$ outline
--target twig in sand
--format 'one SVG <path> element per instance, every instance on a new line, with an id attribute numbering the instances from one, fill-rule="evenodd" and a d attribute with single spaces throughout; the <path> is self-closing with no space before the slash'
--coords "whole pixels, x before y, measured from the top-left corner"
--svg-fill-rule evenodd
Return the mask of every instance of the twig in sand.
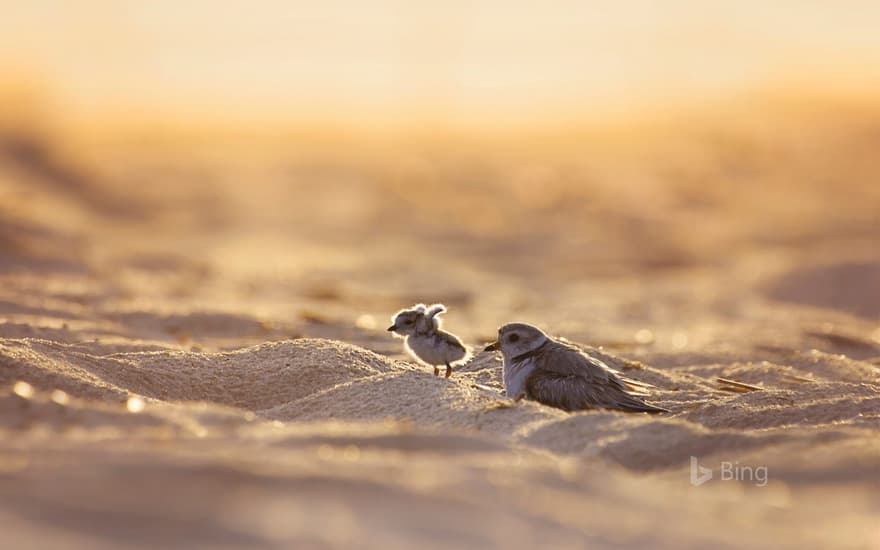
<path id="1" fill-rule="evenodd" d="M 765 388 L 724 378 L 718 377 L 717 381 L 722 384 L 721 390 L 742 393 L 754 391 L 760 391 Z"/>
<path id="2" fill-rule="evenodd" d="M 719 389 L 721 391 L 736 393 L 749 393 L 755 390 L 746 389 L 734 386 L 720 386 Z"/>

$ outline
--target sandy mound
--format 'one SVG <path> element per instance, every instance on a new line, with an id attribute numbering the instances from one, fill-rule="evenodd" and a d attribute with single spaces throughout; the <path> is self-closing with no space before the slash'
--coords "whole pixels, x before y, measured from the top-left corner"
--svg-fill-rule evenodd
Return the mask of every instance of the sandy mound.
<path id="1" fill-rule="evenodd" d="M 168 401 L 204 401 L 256 411 L 268 409 L 355 379 L 401 368 L 393 361 L 363 349 L 337 342 L 307 339 L 264 344 L 231 352 L 209 353 L 166 351 L 119 353 L 108 355 L 94 355 L 82 352 L 74 346 L 46 341 L 25 339 L 1 341 L 0 356 L 7 367 L 1 371 L 6 381 L 22 380 L 42 389 L 59 389 L 78 397 L 117 398 L 131 393 Z"/>
<path id="2" fill-rule="evenodd" d="M 828 443 L 864 437 L 862 430 L 880 427 L 880 369 L 871 364 L 815 353 L 790 357 L 786 367 L 766 362 L 674 367 L 660 370 L 592 348 L 586 348 L 630 376 L 658 386 L 649 400 L 674 411 L 665 418 L 601 411 L 570 414 L 530 402 L 512 403 L 501 395 L 501 365 L 493 354 L 483 353 L 448 380 L 433 376 L 426 368 L 388 358 L 349 344 L 321 339 L 304 339 L 264 344 L 229 352 L 146 351 L 97 355 L 83 352 L 81 346 L 29 339 L 2 341 L 3 374 L 7 383 L 22 380 L 45 392 L 59 389 L 76 398 L 122 401 L 132 393 L 169 403 L 198 401 L 256 412 L 258 418 L 276 421 L 407 421 L 416 426 L 482 432 L 490 437 L 563 454 L 599 457 L 633 470 L 679 469 L 692 456 L 708 457 L 768 449 L 794 442 Z M 48 404 L 24 416 L 51 424 L 70 423 L 58 415 L 59 407 Z M 725 391 L 718 378 L 738 380 L 764 389 L 742 393 Z M 21 406 L 14 396 L 8 407 Z"/>
<path id="3" fill-rule="evenodd" d="M 264 411 L 266 418 L 282 420 L 319 420 L 334 419 L 367 420 L 399 419 L 411 421 L 423 426 L 454 428 L 470 431 L 483 430 L 491 433 L 493 437 L 505 437 L 524 430 L 534 423 L 563 417 L 564 413 L 533 403 L 523 403 L 513 407 L 497 393 L 476 387 L 465 376 L 448 381 L 426 372 L 405 371 L 379 375 L 352 381 L 290 403 Z"/>

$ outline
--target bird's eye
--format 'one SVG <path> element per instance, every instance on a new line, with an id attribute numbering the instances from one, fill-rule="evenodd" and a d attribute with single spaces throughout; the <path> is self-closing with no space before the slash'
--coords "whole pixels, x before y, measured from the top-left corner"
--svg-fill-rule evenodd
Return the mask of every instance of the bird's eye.
<path id="1" fill-rule="evenodd" d="M 413 324 L 414 321 L 412 320 L 406 320 L 404 323 L 404 324 L 409 325 Z"/>
<path id="2" fill-rule="evenodd" d="M 516 334 L 512 334 L 508 337 L 508 341 L 512 343 L 515 342 L 516 342 L 519 340 L 519 336 Z"/>

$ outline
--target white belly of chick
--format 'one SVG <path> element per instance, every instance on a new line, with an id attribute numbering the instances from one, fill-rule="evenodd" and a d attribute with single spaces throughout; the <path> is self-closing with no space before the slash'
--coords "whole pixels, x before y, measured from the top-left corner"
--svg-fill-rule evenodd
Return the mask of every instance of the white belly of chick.
<path id="1" fill-rule="evenodd" d="M 515 363 L 509 364 L 505 361 L 504 368 L 504 381 L 506 396 L 513 398 L 517 398 L 525 392 L 526 381 L 535 369 L 535 363 L 533 359 L 529 358 Z"/>
<path id="2" fill-rule="evenodd" d="M 451 346 L 442 341 L 431 336 L 409 336 L 406 341 L 406 345 L 410 352 L 414 357 L 422 362 L 432 366 L 450 364 L 463 358 L 466 353 L 459 348 Z"/>

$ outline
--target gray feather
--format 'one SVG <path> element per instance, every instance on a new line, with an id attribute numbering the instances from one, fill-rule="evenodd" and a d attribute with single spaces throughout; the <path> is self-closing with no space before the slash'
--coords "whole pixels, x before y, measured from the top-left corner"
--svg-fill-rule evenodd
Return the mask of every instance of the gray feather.
<path id="1" fill-rule="evenodd" d="M 644 395 L 640 384 L 633 384 L 601 361 L 569 346 L 550 340 L 534 357 L 536 367 L 526 381 L 526 389 L 527 397 L 548 405 L 569 411 L 594 408 L 602 408 L 638 412 L 669 412 L 665 409 L 648 404 L 639 399 L 638 395 Z"/>

